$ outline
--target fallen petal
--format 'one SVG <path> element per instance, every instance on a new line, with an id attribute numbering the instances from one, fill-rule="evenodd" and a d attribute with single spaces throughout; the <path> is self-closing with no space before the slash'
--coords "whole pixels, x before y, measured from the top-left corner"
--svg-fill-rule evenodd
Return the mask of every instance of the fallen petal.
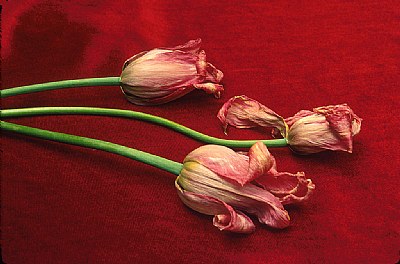
<path id="1" fill-rule="evenodd" d="M 280 132 L 283 137 L 286 137 L 287 133 L 287 126 L 283 118 L 279 115 L 270 109 L 256 101 L 246 96 L 242 95 L 243 96 L 236 96 L 228 100 L 222 107 L 219 111 L 217 116 L 222 123 L 225 133 L 228 125 L 231 125 L 238 128 L 248 128 L 255 127 L 259 126 L 267 128 L 277 128 Z"/>

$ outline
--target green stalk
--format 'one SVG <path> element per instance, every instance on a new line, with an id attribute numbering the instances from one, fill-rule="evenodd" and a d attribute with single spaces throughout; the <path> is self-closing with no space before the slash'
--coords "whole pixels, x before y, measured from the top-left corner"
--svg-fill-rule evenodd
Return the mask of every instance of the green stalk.
<path id="1" fill-rule="evenodd" d="M 98 86 L 120 86 L 120 77 L 104 77 L 102 78 L 91 78 L 70 80 L 66 80 L 37 84 L 30 85 L 11 88 L 5 89 L 0 91 L 1 98 L 17 95 L 42 91 L 59 89 L 79 87 Z"/>
<path id="2" fill-rule="evenodd" d="M 192 138 L 205 143 L 221 145 L 233 148 L 249 148 L 258 141 L 262 141 L 267 147 L 282 147 L 288 145 L 286 139 L 258 140 L 228 140 L 212 137 L 201 133 L 167 119 L 145 113 L 127 110 L 103 108 L 83 107 L 36 107 L 34 108 L 11 109 L 3 110 L 2 109 L 0 114 L 1 118 L 46 115 L 68 115 L 72 114 L 87 115 L 96 115 L 120 117 L 135 119 L 149 122 L 169 128 Z"/>
<path id="3" fill-rule="evenodd" d="M 44 130 L 26 126 L 19 125 L 3 121 L 0 121 L 2 130 L 8 131 L 53 141 L 65 143 L 89 148 L 101 150 L 123 156 L 134 160 L 139 161 L 158 168 L 172 173 L 178 176 L 182 168 L 182 164 L 177 162 L 166 159 L 161 157 L 124 146 L 105 141 L 84 137 Z"/>

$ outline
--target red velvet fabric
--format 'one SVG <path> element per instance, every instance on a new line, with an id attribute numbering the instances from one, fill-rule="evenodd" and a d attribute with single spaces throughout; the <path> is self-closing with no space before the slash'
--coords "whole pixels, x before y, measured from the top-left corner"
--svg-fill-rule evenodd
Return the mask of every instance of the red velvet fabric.
<path id="1" fill-rule="evenodd" d="M 1 26 L 2 32 L 2 88 L 59 80 L 93 77 L 119 76 L 124 60 L 141 51 L 163 46 L 175 46 L 200 36 L 209 61 L 225 73 L 224 83 L 225 91 L 219 100 L 200 91 L 195 91 L 178 100 L 161 106 L 141 107 L 129 104 L 118 87 L 93 87 L 41 92 L 2 99 L 2 109 L 41 106 L 91 106 L 136 110 L 161 116 L 213 136 L 232 139 L 251 139 L 264 138 L 265 134 L 259 131 L 230 129 L 228 137 L 224 135 L 216 115 L 222 104 L 232 96 L 244 94 L 259 101 L 286 118 L 301 110 L 331 104 L 348 103 L 363 120 L 361 133 L 354 138 L 354 153 L 326 152 L 309 156 L 295 156 L 288 148 L 270 149 L 277 161 L 279 170 L 292 172 L 303 171 L 317 186 L 309 202 L 287 208 L 292 220 L 291 227 L 275 231 L 256 222 L 256 232 L 250 235 L 238 235 L 220 232 L 212 224 L 212 217 L 197 213 L 188 208 L 179 200 L 174 185 L 174 175 L 138 162 L 112 154 L 3 132 L 1 158 L 1 206 L 2 258 L 7 263 L 320 263 L 396 263 L 399 259 L 399 135 L 398 112 L 400 72 L 400 6 L 398 1 L 373 0 L 355 1 L 190 1 L 171 0 L 135 1 L 124 0 L 78 1 L 10 0 L 2 2 Z M 202 143 L 162 127 L 138 121 L 119 118 L 84 116 L 45 116 L 7 119 L 19 124 L 96 138 L 122 144 L 178 161 Z"/>

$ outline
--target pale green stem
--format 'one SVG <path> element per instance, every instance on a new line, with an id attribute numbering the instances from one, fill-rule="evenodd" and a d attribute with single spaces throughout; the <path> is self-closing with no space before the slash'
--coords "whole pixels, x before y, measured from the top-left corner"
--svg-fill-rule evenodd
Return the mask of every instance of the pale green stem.
<path id="1" fill-rule="evenodd" d="M 82 107 L 37 107 L 33 108 L 11 109 L 1 110 L 0 114 L 1 118 L 16 117 L 43 115 L 69 115 L 73 114 L 86 115 L 96 115 L 120 117 L 135 119 L 149 122 L 169 128 L 192 138 L 205 143 L 221 145 L 234 148 L 249 148 L 254 144 L 259 141 L 263 142 L 267 147 L 282 147 L 288 145 L 286 139 L 256 140 L 229 140 L 212 137 L 201 133 L 167 119 L 145 113 L 127 110 L 102 108 Z"/>
<path id="2" fill-rule="evenodd" d="M 78 136 L 34 128 L 32 127 L 19 125 L 3 121 L 0 121 L 2 130 L 9 131 L 17 133 L 53 141 L 65 143 L 104 151 L 116 154 L 133 159 L 175 174 L 175 175 L 179 175 L 183 165 L 180 163 L 166 159 L 161 157 L 124 146 L 109 142 L 85 137 Z"/>
<path id="3" fill-rule="evenodd" d="M 70 80 L 66 80 L 37 84 L 30 85 L 11 88 L 4 89 L 0 91 L 1 98 L 23 94 L 51 90 L 80 87 L 99 86 L 120 86 L 120 77 L 103 77 L 101 78 L 91 78 Z"/>

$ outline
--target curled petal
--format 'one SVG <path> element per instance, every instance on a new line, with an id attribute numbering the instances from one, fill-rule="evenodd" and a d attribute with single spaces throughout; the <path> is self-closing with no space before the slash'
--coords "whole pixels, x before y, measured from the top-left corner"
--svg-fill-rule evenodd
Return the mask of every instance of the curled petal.
<path id="1" fill-rule="evenodd" d="M 237 153 L 227 147 L 214 145 L 206 145 L 198 148 L 188 154 L 184 161 L 185 162 L 193 161 L 203 165 L 215 173 L 222 177 L 240 184 L 242 186 L 254 180 L 272 167 L 273 163 L 272 157 L 265 145 L 261 142 L 258 142 L 252 146 L 249 151 L 248 157 Z"/>
<path id="2" fill-rule="evenodd" d="M 259 126 L 269 128 L 277 128 L 280 132 L 283 137 L 286 137 L 287 133 L 287 126 L 283 118 L 279 115 L 270 109 L 256 101 L 243 95 L 241 96 L 236 96 L 228 100 L 222 107 L 219 111 L 217 116 L 222 123 L 226 134 L 227 125 L 231 125 L 238 128 L 248 128 L 255 127 Z"/>
<path id="3" fill-rule="evenodd" d="M 223 72 L 217 69 L 213 64 L 209 63 L 207 63 L 207 73 L 206 80 L 209 81 L 217 83 L 220 83 L 223 78 Z"/>
<path id="4" fill-rule="evenodd" d="M 175 184 L 178 191 L 178 194 L 182 201 L 189 207 L 198 212 L 210 215 L 215 215 L 213 221 L 214 226 L 215 226 L 221 230 L 239 233 L 251 233 L 255 231 L 255 227 L 251 219 L 240 211 L 236 211 L 229 205 L 224 202 L 217 199 L 209 196 L 186 191 L 183 190 L 176 181 Z"/>
<path id="5" fill-rule="evenodd" d="M 279 198 L 280 202 L 284 205 L 289 204 L 296 203 L 307 200 L 312 192 L 315 188 L 315 186 L 310 179 L 306 179 L 305 175 L 302 171 L 295 174 L 284 172 L 278 172 L 272 168 L 268 173 L 261 177 L 257 179 L 257 183 L 264 187 L 264 188 Z"/>
<path id="6" fill-rule="evenodd" d="M 257 143 L 253 145 L 250 149 L 248 153 L 249 161 L 249 168 L 247 173 L 249 176 L 248 180 L 244 183 L 250 182 L 256 179 L 260 176 L 264 174 L 274 166 L 275 160 L 268 150 L 266 146 L 261 142 L 257 142 Z"/>

